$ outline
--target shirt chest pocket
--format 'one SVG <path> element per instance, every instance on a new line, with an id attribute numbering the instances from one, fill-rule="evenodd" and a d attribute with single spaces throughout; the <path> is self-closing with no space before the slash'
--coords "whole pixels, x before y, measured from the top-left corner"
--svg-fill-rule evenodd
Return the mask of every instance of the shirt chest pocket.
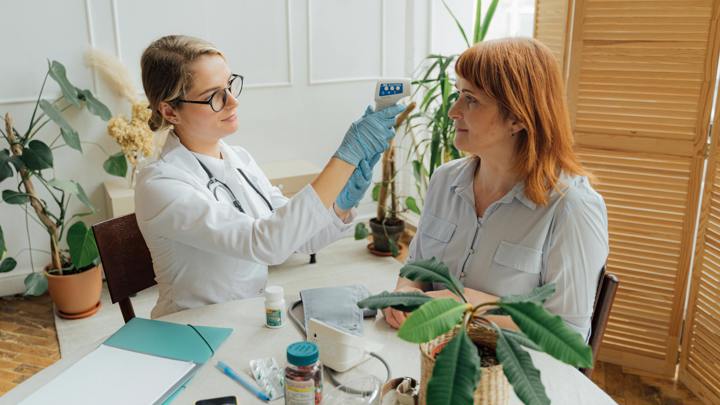
<path id="1" fill-rule="evenodd" d="M 492 265 L 493 270 L 503 272 L 514 272 L 519 275 L 524 274 L 539 276 L 541 271 L 542 259 L 542 251 L 521 245 L 509 243 L 505 241 L 501 241 L 494 255 Z"/>
<path id="2" fill-rule="evenodd" d="M 420 238 L 420 242 L 422 257 L 427 259 L 434 257 L 439 260 L 442 260 L 446 249 L 456 229 L 456 225 L 445 220 L 426 214 L 421 229 Z"/>

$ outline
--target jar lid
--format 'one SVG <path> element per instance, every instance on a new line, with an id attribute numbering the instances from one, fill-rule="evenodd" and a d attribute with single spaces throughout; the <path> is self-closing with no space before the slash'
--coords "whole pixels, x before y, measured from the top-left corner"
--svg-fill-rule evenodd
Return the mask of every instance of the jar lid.
<path id="1" fill-rule="evenodd" d="M 300 342 L 297 342 L 292 344 L 287 347 L 287 361 L 291 364 L 297 366 L 307 366 L 317 362 L 319 355 L 319 351 L 317 346 L 315 343 L 307 341 Z"/>
<path id="2" fill-rule="evenodd" d="M 268 300 L 273 301 L 280 300 L 284 299 L 284 291 L 283 287 L 279 286 L 268 286 L 265 290 L 265 296 Z"/>

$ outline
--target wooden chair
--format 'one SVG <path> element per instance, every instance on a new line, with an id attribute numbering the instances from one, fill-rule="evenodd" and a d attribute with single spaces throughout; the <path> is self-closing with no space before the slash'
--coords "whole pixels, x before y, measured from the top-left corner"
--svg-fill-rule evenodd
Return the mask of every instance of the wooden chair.
<path id="1" fill-rule="evenodd" d="M 136 316 L 129 297 L 156 284 L 151 256 L 144 239 L 139 229 L 135 214 L 130 214 L 93 225 L 92 227 L 102 263 L 112 303 L 119 303 L 125 323 Z"/>
<path id="2" fill-rule="evenodd" d="M 593 358 L 593 367 L 595 362 L 596 356 L 606 328 L 610 313 L 619 283 L 618 277 L 611 273 L 606 272 L 605 266 L 601 271 L 594 307 L 593 315 L 591 321 L 591 332 L 588 344 L 589 344 L 592 350 Z M 580 371 L 590 378 L 593 368 L 581 368 Z"/>

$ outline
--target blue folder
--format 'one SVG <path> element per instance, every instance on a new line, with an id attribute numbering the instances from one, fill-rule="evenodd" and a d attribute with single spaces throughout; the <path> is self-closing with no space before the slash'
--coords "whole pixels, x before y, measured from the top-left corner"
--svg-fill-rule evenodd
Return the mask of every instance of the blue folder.
<path id="1" fill-rule="evenodd" d="M 182 324 L 139 318 L 135 317 L 128 322 L 103 343 L 117 348 L 184 361 L 190 361 L 201 365 L 208 361 L 219 347 L 232 332 L 232 328 L 221 328 Z M 193 375 L 190 375 L 171 396 L 165 400 L 163 404 L 169 404 L 184 388 Z"/>

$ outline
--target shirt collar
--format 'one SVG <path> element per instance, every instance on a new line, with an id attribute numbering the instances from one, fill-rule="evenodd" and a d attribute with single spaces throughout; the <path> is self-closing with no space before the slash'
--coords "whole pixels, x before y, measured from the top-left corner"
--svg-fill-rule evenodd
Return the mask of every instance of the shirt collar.
<path id="1" fill-rule="evenodd" d="M 459 195 L 474 206 L 474 195 L 472 185 L 475 171 L 480 161 L 477 157 L 468 158 L 463 165 L 455 179 L 450 185 L 450 191 Z M 501 203 L 510 204 L 514 199 L 518 199 L 525 206 L 532 210 L 536 209 L 537 205 L 524 194 L 524 182 L 520 181 L 504 196 L 500 200 Z"/>

